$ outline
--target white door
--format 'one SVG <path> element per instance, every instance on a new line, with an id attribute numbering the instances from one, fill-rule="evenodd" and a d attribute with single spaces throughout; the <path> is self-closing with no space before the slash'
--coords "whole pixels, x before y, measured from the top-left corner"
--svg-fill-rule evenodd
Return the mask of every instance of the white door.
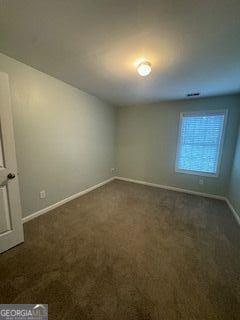
<path id="1" fill-rule="evenodd" d="M 22 221 L 21 220 L 21 210 L 20 201 L 18 180 L 16 160 L 14 139 L 12 118 L 11 109 L 9 84 L 8 75 L 4 73 L 0 72 L 0 252 L 5 251 L 14 246 L 24 241 Z"/>

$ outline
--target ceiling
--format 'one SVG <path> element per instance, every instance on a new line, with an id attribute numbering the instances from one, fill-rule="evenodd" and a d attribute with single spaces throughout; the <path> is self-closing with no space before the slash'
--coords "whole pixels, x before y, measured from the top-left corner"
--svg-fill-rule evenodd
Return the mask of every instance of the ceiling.
<path id="1" fill-rule="evenodd" d="M 202 96 L 207 96 L 240 92 L 240 0 L 234 0 L 88 0 L 0 0 L 0 51 L 35 68 L 64 81 L 115 105 L 127 105 L 185 98 L 186 93 L 199 91 Z M 149 77 L 143 78 L 137 74 L 134 64 L 135 60 L 143 56 L 151 61 L 153 70 Z"/>

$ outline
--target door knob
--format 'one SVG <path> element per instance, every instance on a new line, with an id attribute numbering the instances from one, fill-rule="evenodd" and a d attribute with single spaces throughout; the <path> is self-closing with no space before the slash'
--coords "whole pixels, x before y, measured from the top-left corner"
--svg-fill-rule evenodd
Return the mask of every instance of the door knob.
<path id="1" fill-rule="evenodd" d="M 14 179 L 15 178 L 15 174 L 13 173 L 9 173 L 7 177 L 9 179 Z"/>

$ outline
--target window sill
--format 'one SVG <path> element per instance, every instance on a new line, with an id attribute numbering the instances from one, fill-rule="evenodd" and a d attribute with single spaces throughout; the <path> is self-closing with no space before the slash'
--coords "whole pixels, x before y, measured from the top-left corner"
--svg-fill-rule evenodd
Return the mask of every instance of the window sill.
<path id="1" fill-rule="evenodd" d="M 178 173 L 186 174 L 191 175 L 201 176 L 206 177 L 218 178 L 219 177 L 219 173 L 218 172 L 216 173 L 210 173 L 202 172 L 194 171 L 186 170 L 176 169 L 175 167 L 175 172 Z"/>

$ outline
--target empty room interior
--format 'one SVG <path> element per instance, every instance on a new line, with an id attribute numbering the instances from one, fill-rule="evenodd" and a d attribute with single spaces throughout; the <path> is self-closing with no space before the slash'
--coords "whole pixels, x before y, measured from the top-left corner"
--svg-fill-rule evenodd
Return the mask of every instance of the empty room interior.
<path id="1" fill-rule="evenodd" d="M 11 320 L 19 319 L 118 320 L 240 320 L 240 35 L 240 0 L 98 0 L 0 0 L 0 319 Z"/>

